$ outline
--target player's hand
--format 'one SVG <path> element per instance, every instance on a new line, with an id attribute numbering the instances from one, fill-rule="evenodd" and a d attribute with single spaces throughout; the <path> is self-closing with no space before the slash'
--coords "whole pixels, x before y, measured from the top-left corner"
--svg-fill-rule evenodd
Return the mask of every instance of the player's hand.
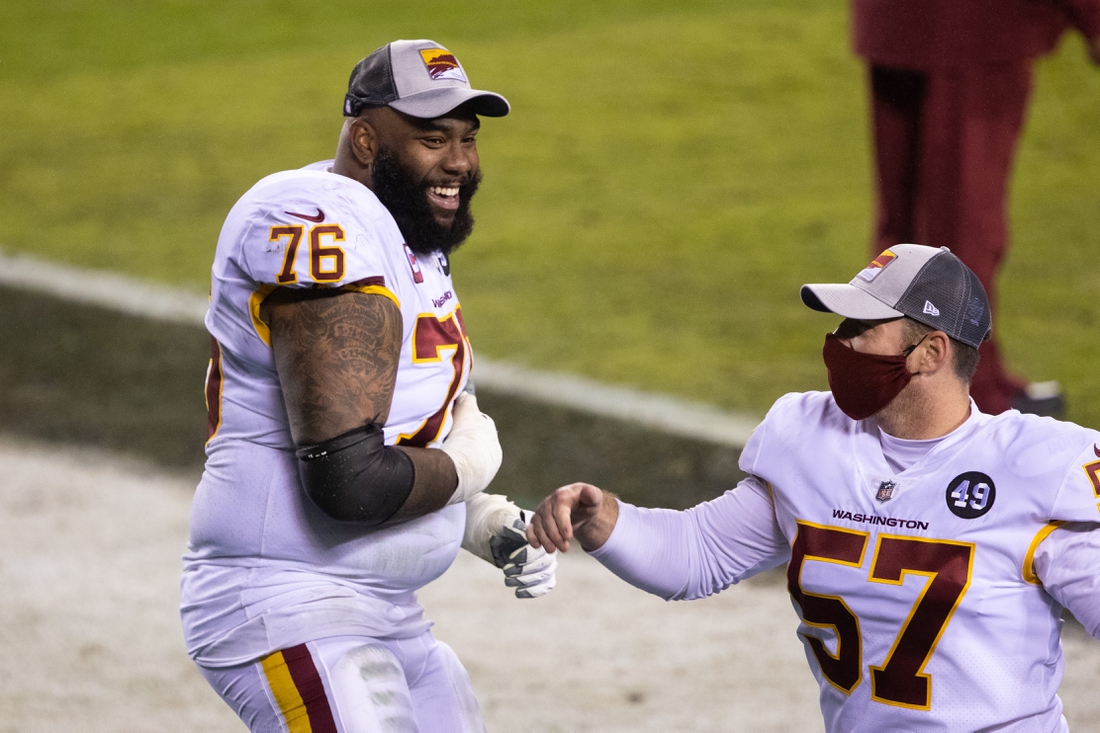
<path id="1" fill-rule="evenodd" d="M 489 484 L 501 466 L 502 452 L 494 421 L 479 410 L 476 397 L 471 393 L 463 391 L 455 400 L 453 410 L 453 422 L 450 432 L 440 447 L 453 460 L 458 478 L 458 486 L 448 504 L 459 503 L 484 490 Z"/>
<path id="2" fill-rule="evenodd" d="M 506 586 L 515 588 L 516 598 L 536 598 L 546 594 L 556 586 L 557 557 L 555 553 L 548 553 L 544 548 L 535 548 L 529 545 L 525 532 L 528 513 L 521 510 L 519 517 L 515 518 L 511 524 L 502 528 L 502 533 L 489 539 L 495 565 L 503 569 Z"/>
<path id="3" fill-rule="evenodd" d="M 463 548 L 504 571 L 505 585 L 515 589 L 517 598 L 534 598 L 548 593 L 556 583 L 556 555 L 529 546 L 524 532 L 530 512 L 523 511 L 504 496 L 481 492 L 466 500 L 466 520 L 462 544 Z"/>
<path id="4" fill-rule="evenodd" d="M 567 552 L 576 532 L 582 532 L 586 534 L 582 541 L 583 546 L 593 548 L 601 546 L 610 534 L 617 510 L 608 527 L 606 521 L 600 523 L 601 513 L 606 514 L 605 508 L 607 504 L 616 504 L 613 500 L 605 503 L 605 492 L 590 484 L 575 483 L 560 488 L 540 502 L 531 521 L 527 527 L 527 538 L 532 548 L 543 548 L 551 552 L 558 550 Z"/>

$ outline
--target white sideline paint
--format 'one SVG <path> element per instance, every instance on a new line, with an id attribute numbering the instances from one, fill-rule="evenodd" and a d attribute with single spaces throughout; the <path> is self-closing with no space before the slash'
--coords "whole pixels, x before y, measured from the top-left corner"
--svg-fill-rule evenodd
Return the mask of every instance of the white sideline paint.
<path id="1" fill-rule="evenodd" d="M 515 396 L 547 404 L 561 406 L 596 415 L 632 422 L 670 434 L 742 449 L 758 421 L 748 416 L 729 413 L 710 405 L 663 394 L 647 392 L 627 387 L 606 384 L 589 378 L 570 374 L 539 371 L 477 356 L 474 374 L 477 388 Z"/>
<path id="2" fill-rule="evenodd" d="M 65 300 L 97 306 L 148 319 L 202 326 L 208 303 L 208 298 L 160 284 L 139 280 L 108 271 L 78 268 L 21 254 L 11 254 L 0 250 L 0 284 L 17 287 L 55 296 Z"/>
<path id="3" fill-rule="evenodd" d="M 741 449 L 759 421 L 751 416 L 726 412 L 711 405 L 667 395 L 607 384 L 581 376 L 529 369 L 478 355 L 474 376 L 478 388 L 549 405 L 565 407 L 586 413 L 635 423 L 669 434 Z M 155 320 L 202 326 L 209 299 L 191 292 L 106 271 L 85 269 L 0 250 L 0 284 L 16 287 Z"/>

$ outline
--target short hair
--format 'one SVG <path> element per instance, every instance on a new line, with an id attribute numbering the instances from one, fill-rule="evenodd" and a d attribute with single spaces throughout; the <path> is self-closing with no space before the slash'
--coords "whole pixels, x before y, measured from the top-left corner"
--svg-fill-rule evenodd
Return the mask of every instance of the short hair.
<path id="1" fill-rule="evenodd" d="M 971 382 L 976 371 L 980 358 L 978 349 L 968 345 L 949 336 L 952 347 L 952 366 L 956 376 L 968 384 Z M 936 329 L 906 316 L 903 320 L 903 333 L 906 338 L 914 343 Z"/>

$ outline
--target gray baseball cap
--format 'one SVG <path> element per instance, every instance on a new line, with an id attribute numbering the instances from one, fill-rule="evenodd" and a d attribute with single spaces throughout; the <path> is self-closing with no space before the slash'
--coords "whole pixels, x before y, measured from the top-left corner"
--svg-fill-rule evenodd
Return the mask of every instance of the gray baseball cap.
<path id="1" fill-rule="evenodd" d="M 511 107 L 504 97 L 496 93 L 472 89 L 465 71 L 454 55 L 433 40 L 396 40 L 376 50 L 357 64 L 351 74 L 343 110 L 344 116 L 357 116 L 364 107 L 389 106 L 411 116 L 428 119 L 442 116 L 464 103 L 473 100 L 473 111 L 480 116 L 499 117 L 507 115 Z"/>
<path id="2" fill-rule="evenodd" d="M 991 331 L 991 313 L 985 290 L 975 274 L 946 247 L 936 248 L 912 244 L 900 244 L 885 250 L 847 284 L 804 284 L 800 291 L 801 300 L 812 309 L 861 320 L 887 319 L 907 316 L 976 349 Z"/>

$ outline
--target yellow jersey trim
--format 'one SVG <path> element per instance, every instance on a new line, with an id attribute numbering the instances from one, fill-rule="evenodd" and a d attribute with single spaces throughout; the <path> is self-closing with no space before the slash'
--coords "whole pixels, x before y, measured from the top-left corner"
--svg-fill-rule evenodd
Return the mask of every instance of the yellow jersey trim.
<path id="1" fill-rule="evenodd" d="M 260 317 L 260 308 L 268 296 L 279 286 L 271 284 L 261 284 L 252 294 L 249 299 L 249 312 L 254 329 L 259 338 L 269 347 L 271 347 L 270 326 Z M 389 299 L 400 309 L 400 303 L 396 295 L 384 285 L 351 283 L 337 288 L 346 291 L 380 295 Z"/>
<path id="2" fill-rule="evenodd" d="M 1053 521 L 1040 530 L 1032 541 L 1025 555 L 1022 571 L 1023 579 L 1029 583 L 1039 585 L 1040 581 L 1033 569 L 1034 555 L 1040 543 L 1050 535 L 1055 530 L 1066 523 L 1063 521 Z"/>

